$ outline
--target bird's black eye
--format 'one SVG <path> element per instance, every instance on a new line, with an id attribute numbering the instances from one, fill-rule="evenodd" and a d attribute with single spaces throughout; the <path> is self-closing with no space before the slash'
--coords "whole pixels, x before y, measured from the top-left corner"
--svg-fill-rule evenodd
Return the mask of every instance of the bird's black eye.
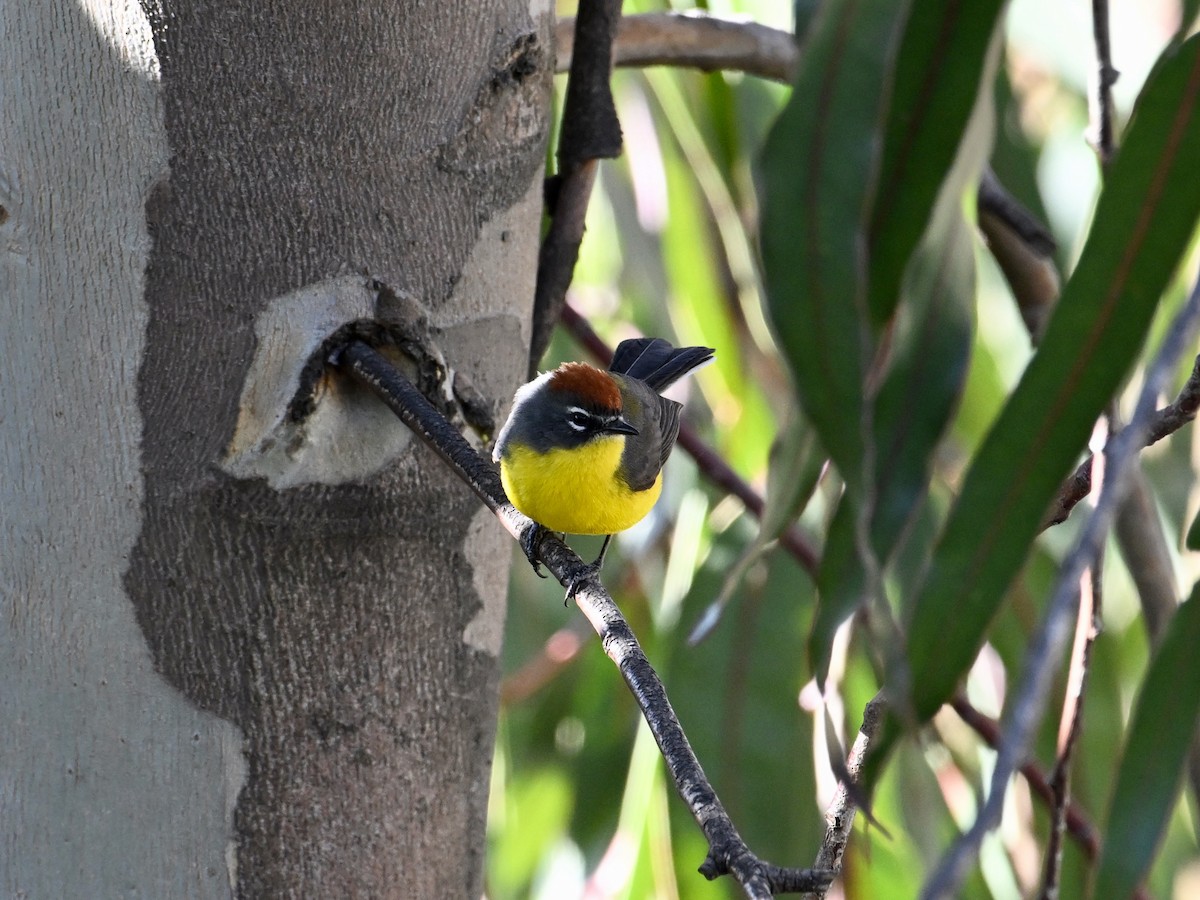
<path id="1" fill-rule="evenodd" d="M 589 430 L 592 426 L 592 417 L 582 410 L 572 409 L 568 414 L 567 420 L 570 427 L 577 431 L 583 432 Z"/>

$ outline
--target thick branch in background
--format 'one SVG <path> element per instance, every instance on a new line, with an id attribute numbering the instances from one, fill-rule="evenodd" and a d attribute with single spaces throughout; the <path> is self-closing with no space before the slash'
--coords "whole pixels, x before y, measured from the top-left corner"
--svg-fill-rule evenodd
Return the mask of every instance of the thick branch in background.
<path id="1" fill-rule="evenodd" d="M 563 542 L 550 534 L 541 540 L 538 550 L 541 560 L 562 585 L 580 584 L 574 598 L 600 638 L 606 653 L 620 670 L 657 742 L 678 791 L 709 842 L 709 853 L 699 870 L 710 879 L 731 873 L 751 898 L 763 898 L 786 892 L 809 891 L 830 883 L 832 871 L 781 868 L 760 860 L 747 848 L 707 779 L 668 700 L 665 690 L 621 613 L 593 571 Z M 378 395 L 476 494 L 518 542 L 535 524 L 508 503 L 497 472 L 387 359 L 359 340 L 333 352 L 332 361 Z"/>
<path id="2" fill-rule="evenodd" d="M 1025 325 L 1035 344 L 1039 341 L 1060 294 L 1061 282 L 1054 258 L 1057 246 L 1050 232 L 1004 188 L 989 168 L 980 181 L 978 196 L 978 223 L 989 248 L 1009 285 Z"/>
<path id="3" fill-rule="evenodd" d="M 614 64 L 619 67 L 644 67 L 658 65 L 695 68 L 704 71 L 739 71 L 777 81 L 790 82 L 798 60 L 798 53 L 794 36 L 787 32 L 752 22 L 724 20 L 702 14 L 672 13 L 649 13 L 621 17 L 619 22 L 614 49 Z M 556 33 L 557 71 L 564 72 L 571 66 L 576 39 L 576 20 L 568 17 L 559 20 Z"/>

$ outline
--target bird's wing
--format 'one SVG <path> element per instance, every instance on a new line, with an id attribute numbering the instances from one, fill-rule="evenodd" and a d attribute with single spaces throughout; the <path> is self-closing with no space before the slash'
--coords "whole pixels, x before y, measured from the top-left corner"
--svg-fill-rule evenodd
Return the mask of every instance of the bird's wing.
<path id="1" fill-rule="evenodd" d="M 626 482 L 633 491 L 647 490 L 653 486 L 676 440 L 679 429 L 681 405 L 646 390 L 646 396 L 642 396 L 643 386 L 637 393 L 645 411 L 639 421 L 639 434 L 626 438 L 626 445 L 621 461 L 621 473 Z"/>
<path id="2" fill-rule="evenodd" d="M 683 407 L 679 403 L 659 396 L 661 418 L 659 426 L 662 437 L 659 462 L 659 470 L 663 467 L 672 450 L 680 429 L 680 415 Z"/>

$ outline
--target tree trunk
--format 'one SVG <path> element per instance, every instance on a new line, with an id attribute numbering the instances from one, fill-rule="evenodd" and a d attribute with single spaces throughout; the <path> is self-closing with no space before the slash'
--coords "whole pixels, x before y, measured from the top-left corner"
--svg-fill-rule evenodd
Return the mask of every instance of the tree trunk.
<path id="1" fill-rule="evenodd" d="M 490 398 L 507 397 L 525 369 L 553 59 L 547 3 L 178 2 L 165 0 L 149 19 L 135 3 L 0 3 L 0 265 L 0 593 L 0 721 L 5 722 L 0 781 L 0 892 L 6 896 L 479 896 L 509 543 L 478 502 L 370 396 L 330 375 L 321 385 L 314 414 L 297 424 L 286 413 L 303 365 L 338 326 L 415 312 L 449 364 Z"/>

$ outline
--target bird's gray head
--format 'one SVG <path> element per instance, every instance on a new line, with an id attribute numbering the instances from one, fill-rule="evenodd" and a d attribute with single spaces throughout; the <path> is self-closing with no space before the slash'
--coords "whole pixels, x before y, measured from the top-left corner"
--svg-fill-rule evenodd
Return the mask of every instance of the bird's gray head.
<path id="1" fill-rule="evenodd" d="M 556 448 L 575 448 L 603 435 L 637 435 L 637 429 L 623 416 L 622 393 L 612 374 L 583 363 L 568 363 L 551 372 L 545 373 L 517 390 L 509 419 L 499 434 L 493 456 L 498 460 L 510 444 L 524 446 L 543 453 Z"/>

